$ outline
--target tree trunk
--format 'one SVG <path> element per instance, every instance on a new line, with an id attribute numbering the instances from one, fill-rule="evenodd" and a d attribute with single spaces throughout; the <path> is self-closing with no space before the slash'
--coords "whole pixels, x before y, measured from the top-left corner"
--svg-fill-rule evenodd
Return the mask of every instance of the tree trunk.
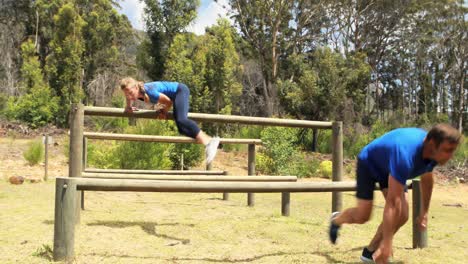
<path id="1" fill-rule="evenodd" d="M 464 108 L 464 104 L 465 92 L 464 85 L 465 73 L 464 68 L 465 62 L 462 62 L 461 65 L 461 73 L 460 88 L 459 97 L 460 95 L 459 106 L 458 126 L 458 129 L 461 134 L 463 131 L 463 126 Z"/>

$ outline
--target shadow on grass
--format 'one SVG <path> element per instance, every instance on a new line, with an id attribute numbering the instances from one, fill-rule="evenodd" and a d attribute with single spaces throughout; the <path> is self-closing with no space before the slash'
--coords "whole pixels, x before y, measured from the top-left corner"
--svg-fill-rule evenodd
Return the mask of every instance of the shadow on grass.
<path id="1" fill-rule="evenodd" d="M 359 264 L 363 264 L 361 261 L 357 261 L 347 262 L 331 256 L 332 251 L 326 251 L 318 252 L 320 251 L 310 252 L 284 252 L 280 252 L 263 254 L 250 257 L 234 259 L 228 258 L 196 258 L 191 258 L 177 257 L 166 259 L 166 261 L 170 262 L 179 261 L 198 262 L 198 261 L 218 263 L 245 263 L 257 261 L 269 257 L 287 256 L 289 255 L 293 256 L 302 255 L 312 255 L 321 256 L 325 258 L 327 263 Z M 133 256 L 125 254 L 123 255 L 114 255 L 93 253 L 89 255 L 98 256 L 125 258 L 146 259 L 162 259 L 158 256 Z M 390 262 L 396 264 L 404 264 L 400 261 L 395 262 Z M 340 253 L 345 254 L 347 252 L 342 252 Z M 352 251 L 356 251 L 356 249 L 352 249 Z M 335 252 L 335 254 L 341 252 Z"/>
<path id="2" fill-rule="evenodd" d="M 186 244 L 190 243 L 190 239 L 186 239 L 169 236 L 164 234 L 160 234 L 156 233 L 156 226 L 176 226 L 182 224 L 176 223 L 159 224 L 155 222 L 134 222 L 112 221 L 98 221 L 96 222 L 86 224 L 89 226 L 104 226 L 114 228 L 123 228 L 135 226 L 140 226 L 147 234 L 156 236 L 157 237 L 166 239 L 175 240 L 181 242 L 182 244 Z M 193 227 L 196 225 L 191 224 L 187 224 L 184 226 Z"/>

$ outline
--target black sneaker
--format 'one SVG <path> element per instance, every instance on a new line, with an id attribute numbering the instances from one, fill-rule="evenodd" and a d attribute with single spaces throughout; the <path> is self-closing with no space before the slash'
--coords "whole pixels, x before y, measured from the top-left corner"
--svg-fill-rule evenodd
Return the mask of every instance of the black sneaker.
<path id="1" fill-rule="evenodd" d="M 334 244 L 336 244 L 336 241 L 338 236 L 338 232 L 341 226 L 334 224 L 333 221 L 339 214 L 339 212 L 335 212 L 333 213 L 332 214 L 330 220 L 329 237 L 331 242 Z"/>
<path id="2" fill-rule="evenodd" d="M 373 259 L 373 253 L 376 251 L 370 251 L 366 246 L 363 250 L 362 254 L 360 258 L 362 262 L 367 263 L 375 263 Z"/>

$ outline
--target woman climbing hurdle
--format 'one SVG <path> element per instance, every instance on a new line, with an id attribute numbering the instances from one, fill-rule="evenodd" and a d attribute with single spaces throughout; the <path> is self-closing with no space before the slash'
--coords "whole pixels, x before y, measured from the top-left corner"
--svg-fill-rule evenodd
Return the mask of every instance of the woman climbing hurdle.
<path id="1" fill-rule="evenodd" d="M 188 87 L 184 84 L 176 82 L 159 81 L 146 83 L 140 82 L 130 77 L 120 80 L 120 87 L 125 95 L 126 99 L 126 105 L 125 112 L 131 112 L 139 110 L 132 105 L 134 101 L 139 100 L 159 106 L 159 112 L 158 119 L 167 119 L 167 112 L 173 104 L 173 116 L 179 133 L 195 139 L 197 143 L 205 145 L 206 163 L 211 163 L 216 154 L 219 143 L 219 138 L 209 136 L 201 130 L 193 120 L 188 119 L 189 101 L 190 93 Z"/>

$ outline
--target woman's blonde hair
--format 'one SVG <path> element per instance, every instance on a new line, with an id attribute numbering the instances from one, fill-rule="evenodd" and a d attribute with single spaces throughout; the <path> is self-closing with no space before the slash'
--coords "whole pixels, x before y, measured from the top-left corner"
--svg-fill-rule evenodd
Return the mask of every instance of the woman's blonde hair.
<path id="1" fill-rule="evenodd" d="M 128 88 L 134 86 L 132 85 L 137 85 L 139 91 L 144 93 L 145 91 L 144 92 L 143 82 L 139 82 L 134 79 L 131 77 L 125 77 L 127 78 L 123 78 L 120 82 L 120 86 L 121 90 L 124 90 Z"/>

